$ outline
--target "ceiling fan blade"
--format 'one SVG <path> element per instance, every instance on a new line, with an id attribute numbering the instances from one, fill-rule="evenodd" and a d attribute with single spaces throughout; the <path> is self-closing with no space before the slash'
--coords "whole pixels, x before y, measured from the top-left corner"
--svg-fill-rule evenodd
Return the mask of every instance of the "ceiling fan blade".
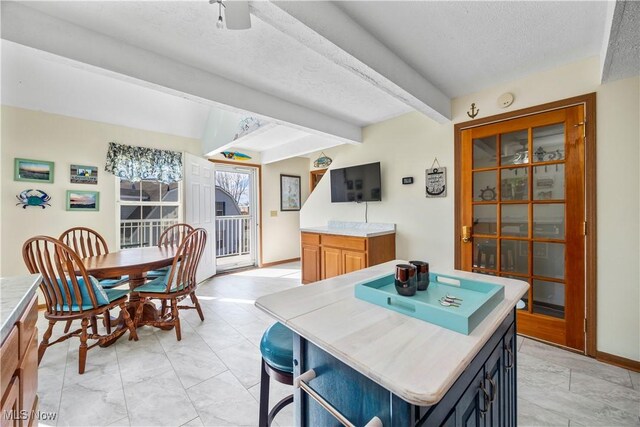
<path id="1" fill-rule="evenodd" d="M 232 30 L 239 30 L 251 28 L 251 22 L 248 1 L 236 0 L 230 0 L 225 2 L 225 14 L 226 28 Z"/>

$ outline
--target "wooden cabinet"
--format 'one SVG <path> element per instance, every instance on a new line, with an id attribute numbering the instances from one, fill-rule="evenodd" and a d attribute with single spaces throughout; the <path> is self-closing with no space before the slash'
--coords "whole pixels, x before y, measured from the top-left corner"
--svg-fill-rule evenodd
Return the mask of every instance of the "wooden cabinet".
<path id="1" fill-rule="evenodd" d="M 395 259 L 395 233 L 372 237 L 368 238 L 303 232 L 301 236 L 302 283 L 306 284 L 348 273 Z"/>
<path id="2" fill-rule="evenodd" d="M 37 425 L 37 419 L 32 416 L 36 413 L 37 405 L 37 388 L 38 348 L 36 323 L 37 319 L 37 297 L 34 296 L 0 347 L 2 398 L 1 402 L 2 412 L 2 421 L 1 426 L 26 426 Z"/>

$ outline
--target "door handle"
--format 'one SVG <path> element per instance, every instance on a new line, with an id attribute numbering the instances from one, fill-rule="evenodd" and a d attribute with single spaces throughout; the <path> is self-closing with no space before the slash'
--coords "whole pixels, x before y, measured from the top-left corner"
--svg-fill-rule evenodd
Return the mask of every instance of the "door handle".
<path id="1" fill-rule="evenodd" d="M 462 229 L 462 241 L 465 243 L 469 243 L 471 240 L 471 229 L 473 229 L 469 226 L 463 226 Z"/>

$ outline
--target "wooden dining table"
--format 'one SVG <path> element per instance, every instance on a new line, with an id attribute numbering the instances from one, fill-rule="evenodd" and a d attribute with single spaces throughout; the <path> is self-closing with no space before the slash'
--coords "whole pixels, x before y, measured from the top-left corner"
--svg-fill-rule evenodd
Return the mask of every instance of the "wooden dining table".
<path id="1" fill-rule="evenodd" d="M 82 261 L 88 273 L 99 279 L 113 278 L 128 275 L 128 283 L 131 291 L 127 308 L 132 319 L 134 318 L 140 299 L 139 294 L 135 292 L 135 288 L 145 283 L 147 272 L 172 265 L 178 246 L 152 246 L 154 247 L 131 248 L 105 254 L 84 258 Z M 158 320 L 161 314 L 155 305 L 151 302 L 145 302 L 142 316 L 143 320 Z M 111 319 L 112 326 L 124 327 L 124 321 L 121 314 L 117 319 Z M 102 346 L 108 346 L 114 342 L 105 342 Z M 166 326 L 161 329 L 171 329 L 171 326 Z"/>

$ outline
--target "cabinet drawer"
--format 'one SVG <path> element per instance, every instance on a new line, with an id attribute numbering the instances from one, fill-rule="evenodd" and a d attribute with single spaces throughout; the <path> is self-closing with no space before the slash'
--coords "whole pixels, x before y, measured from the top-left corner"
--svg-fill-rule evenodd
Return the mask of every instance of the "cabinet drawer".
<path id="1" fill-rule="evenodd" d="M 30 341 L 25 356 L 21 359 L 20 374 L 20 389 L 21 393 L 20 400 L 20 405 L 21 409 L 29 411 L 33 409 L 36 402 L 36 398 L 38 383 L 38 349 L 37 334 L 34 333 Z"/>
<path id="2" fill-rule="evenodd" d="M 320 243 L 320 235 L 311 233 L 301 233 L 301 243 L 304 245 L 319 245 Z"/>
<path id="3" fill-rule="evenodd" d="M 19 356 L 19 335 L 17 326 L 13 328 L 0 349 L 0 381 L 2 394 L 4 394 L 11 381 L 16 369 L 18 368 Z"/>
<path id="4" fill-rule="evenodd" d="M 337 247 L 342 249 L 346 249 L 362 251 L 366 251 L 366 240 L 363 238 L 354 237 L 350 237 L 331 235 L 322 235 L 321 239 L 322 245 L 327 246 Z"/>
<path id="5" fill-rule="evenodd" d="M 27 350 L 27 348 L 35 331 L 35 327 L 38 317 L 37 296 L 34 296 L 17 324 L 19 332 L 20 346 L 20 358 L 23 358 Z"/>

